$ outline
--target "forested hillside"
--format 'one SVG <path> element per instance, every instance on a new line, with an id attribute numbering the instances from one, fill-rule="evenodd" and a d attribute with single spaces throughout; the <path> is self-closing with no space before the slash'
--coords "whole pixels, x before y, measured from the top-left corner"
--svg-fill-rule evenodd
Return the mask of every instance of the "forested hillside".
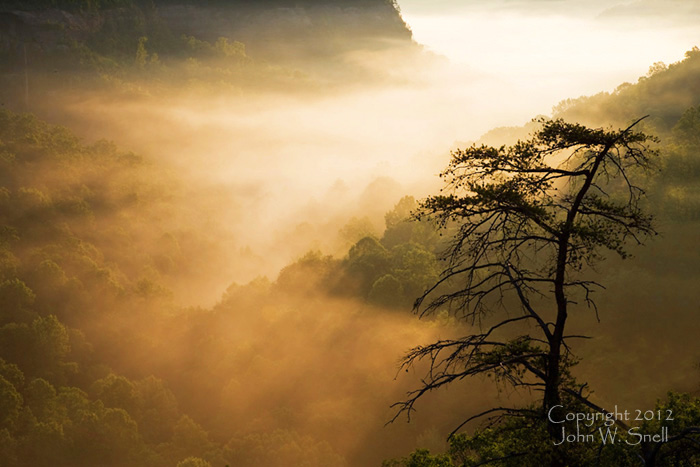
<path id="1" fill-rule="evenodd" d="M 174 310 L 166 282 L 180 274 L 194 287 L 197 280 L 183 265 L 183 255 L 196 255 L 209 265 L 221 251 L 205 231 L 180 230 L 179 216 L 198 217 L 176 193 L 185 194 L 182 184 L 133 153 L 120 153 L 112 143 L 100 142 L 86 147 L 66 129 L 47 125 L 31 116 L 2 111 L 0 118 L 2 152 L 2 283 L 0 287 L 2 322 L 0 343 L 2 363 L 3 465 L 123 465 L 156 456 L 153 446 L 171 439 L 177 421 L 185 431 L 194 424 L 179 412 L 176 399 L 163 380 L 149 376 L 133 381 L 112 375 L 108 356 L 144 345 L 145 334 L 132 332 L 137 321 L 147 330 L 155 309 L 167 314 Z M 125 407 L 120 392 L 133 404 Z"/>
<path id="2" fill-rule="evenodd" d="M 700 422 L 700 405 L 697 398 L 700 374 L 694 341 L 699 332 L 696 283 L 700 278 L 697 266 L 700 256 L 696 247 L 700 218 L 700 147 L 698 143 L 700 106 L 700 51 L 695 48 L 687 52 L 684 60 L 669 66 L 657 63 L 636 84 L 624 83 L 613 92 L 566 100 L 553 109 L 553 117 L 595 126 L 627 126 L 631 116 L 650 116 L 641 123 L 645 131 L 659 136 L 660 155 L 651 174 L 643 176 L 641 183 L 648 200 L 645 206 L 654 216 L 659 235 L 632 249 L 632 259 L 623 260 L 610 253 L 603 264 L 593 272 L 596 281 L 606 286 L 597 299 L 596 311 L 572 317 L 578 330 L 593 339 L 580 342 L 574 355 L 578 359 L 572 372 L 586 382 L 581 391 L 591 388 L 592 400 L 604 407 L 617 407 L 622 393 L 628 407 L 648 406 L 656 398 L 656 410 L 665 410 L 680 415 L 676 422 L 666 424 L 676 434 L 693 431 Z M 432 455 L 422 448 L 405 457 L 386 461 L 385 466 L 428 466 L 479 465 L 489 459 L 502 458 L 501 465 L 537 465 L 550 449 L 551 442 L 540 428 L 519 418 L 496 417 L 480 426 L 475 421 L 476 432 L 465 431 L 450 439 L 450 447 L 444 454 Z M 603 465 L 648 465 L 635 449 L 636 439 L 604 449 L 596 445 L 577 444 L 568 455 L 582 463 L 599 462 Z M 659 444 L 658 465 L 691 465 L 698 460 L 696 452 L 690 441 L 666 446 Z M 483 136 L 478 144 L 514 144 L 539 127 L 534 121 L 521 127 L 497 128 Z M 652 433 L 662 425 L 657 422 L 636 422 L 639 432 Z M 670 393 L 664 397 L 665 390 L 687 392 L 681 395 Z M 517 454 L 527 451 L 523 442 L 530 443 L 530 454 Z M 618 180 L 609 180 L 613 190 Z M 581 406 L 576 409 L 582 413 L 588 408 Z"/>
<path id="3" fill-rule="evenodd" d="M 246 57 L 280 66 L 292 66 L 303 60 L 323 58 L 337 62 L 344 52 L 361 49 L 383 49 L 396 44 L 412 45 L 410 32 L 394 3 L 382 0 L 368 1 L 249 2 L 245 1 L 229 2 L 145 1 L 126 0 L 109 2 L 42 2 L 1 2 L 0 7 L 0 52 L 3 58 L 2 72 L 17 71 L 27 68 L 33 72 L 59 72 L 64 70 L 111 73 L 134 67 L 142 69 L 150 66 L 150 72 L 183 59 L 209 62 L 215 57 L 219 67 L 240 66 Z M 226 58 L 233 62 L 224 64 Z"/>
<path id="4" fill-rule="evenodd" d="M 198 200 L 188 197 L 182 180 L 135 154 L 122 152 L 106 141 L 86 146 L 67 130 L 42 123 L 34 117 L 3 111 L 1 117 L 2 165 L 2 260 L 0 354 L 2 358 L 3 456 L 6 465 L 172 465 L 194 455 L 217 465 L 358 465 L 371 441 L 355 451 L 344 436 L 329 436 L 328 427 L 350 422 L 345 418 L 363 406 L 368 419 L 351 421 L 357 429 L 374 425 L 377 431 L 388 412 L 382 403 L 392 371 L 392 356 L 383 362 L 382 378 L 370 377 L 363 395 L 338 396 L 344 381 L 368 379 L 364 366 L 347 368 L 326 389 L 307 385 L 335 368 L 348 352 L 367 364 L 378 347 L 401 352 L 401 340 L 391 343 L 375 334 L 388 325 L 412 334 L 424 333 L 408 323 L 412 300 L 437 277 L 438 236 L 430 225 L 407 221 L 415 202 L 407 196 L 387 216 L 382 238 L 362 237 L 362 227 L 351 235 L 358 239 L 343 259 L 312 252 L 282 270 L 278 278 L 231 286 L 218 305 L 209 310 L 182 308 L 173 298 L 172 288 L 190 287 L 204 271 L 225 271 L 225 228 L 203 216 Z M 673 304 L 689 300 L 684 284 L 696 281 L 697 251 L 678 252 L 669 242 L 693 243 L 697 218 L 698 110 L 694 102 L 687 108 L 667 106 L 669 118 L 657 127 L 664 138 L 664 169 L 650 181 L 655 209 L 664 221 L 664 235 L 641 260 L 641 266 L 617 265 L 606 306 L 632 297 L 613 295 L 628 284 L 628 274 L 653 275 L 657 296 L 673 314 L 673 323 L 649 329 L 638 319 L 630 326 L 630 316 L 656 312 L 638 302 L 633 312 L 622 306 L 608 320 L 606 341 L 670 333 L 680 325 L 692 336 L 697 323 Z M 670 74 L 689 76 L 696 72 L 697 52 L 691 52 L 686 60 L 624 89 L 640 97 L 626 101 L 642 112 L 651 111 L 644 102 L 647 83 L 672 82 Z M 668 378 L 658 385 L 631 393 L 640 400 L 663 389 L 691 389 L 685 383 Z M 631 341 L 619 355 L 620 365 L 645 351 Z M 584 352 L 595 366 L 598 358 L 611 359 L 605 344 Z M 319 419 L 321 407 L 335 406 L 345 400 L 353 409 L 334 408 L 329 419 Z M 604 378 L 601 385 L 608 391 L 622 383 L 618 376 Z M 678 358 L 676 347 L 666 350 L 693 369 L 693 354 Z M 307 344 L 318 349 L 335 349 L 319 361 Z M 282 381 L 304 375 L 292 392 Z M 584 113 L 588 98 L 567 107 Z M 655 372 L 663 372 L 665 353 L 660 351 Z M 309 361 L 302 370 L 292 371 L 299 358 Z M 387 315 L 370 305 L 389 307 L 395 311 Z M 401 388 L 387 388 L 398 399 Z M 253 330 L 264 339 L 250 338 Z M 315 318 L 325 308 L 323 321 Z M 606 98 L 612 107 L 616 95 Z M 357 348 L 358 334 L 365 343 Z"/>
<path id="5" fill-rule="evenodd" d="M 647 131 L 658 136 L 664 149 L 659 166 L 660 174 L 652 180 L 648 191 L 655 208 L 655 213 L 663 219 L 672 218 L 679 222 L 698 219 L 700 206 L 700 195 L 696 181 L 700 173 L 700 163 L 697 156 L 698 111 L 700 105 L 700 52 L 697 47 L 685 53 L 685 60 L 669 65 L 658 63 L 651 66 L 647 76 L 640 77 L 637 83 L 623 83 L 612 92 L 564 100 L 553 108 L 552 117 L 594 126 L 623 125 L 633 116 L 650 116 L 642 123 Z M 525 137 L 535 127 L 534 122 L 521 127 L 497 128 L 484 135 L 478 142 L 489 144 L 508 144 Z"/>
<path id="6" fill-rule="evenodd" d="M 420 51 L 394 3 L 385 1 L 291 2 L 202 2 L 138 1 L 126 0 L 113 2 L 0 2 L 0 100 L 10 108 L 37 112 L 63 120 L 67 117 L 54 115 L 69 106 L 65 101 L 85 100 L 95 96 L 129 99 L 151 96 L 239 94 L 265 92 L 295 92 L 322 93 L 357 82 L 382 82 L 388 74 L 387 69 L 380 70 L 371 63 L 390 52 L 401 58 L 417 57 Z M 368 64 L 358 58 L 374 57 Z"/>
<path id="7" fill-rule="evenodd" d="M 1 360 L 3 465 L 172 465 L 192 455 L 231 465 L 341 465 L 345 462 L 337 450 L 350 440 L 325 441 L 323 426 L 349 414 L 341 407 L 327 420 L 311 420 L 314 407 L 337 404 L 338 382 L 330 381 L 327 391 L 302 385 L 286 396 L 264 381 L 280 381 L 289 357 L 302 352 L 310 362 L 307 379 L 324 372 L 322 365 L 336 366 L 335 359 L 320 360 L 306 346 L 311 338 L 320 349 L 334 339 L 339 360 L 346 351 L 364 357 L 378 346 L 394 346 L 358 326 L 364 321 L 377 330 L 398 319 L 361 311 L 353 300 L 404 308 L 435 275 L 434 241 L 425 228 L 404 222 L 413 201 L 407 198 L 387 218 L 388 229 L 381 241 L 366 238 L 353 247 L 345 261 L 312 253 L 284 269 L 275 283 L 262 279 L 245 286 L 232 286 L 212 310 L 186 309 L 173 300 L 172 286 L 196 294 L 197 282 L 214 273 L 225 275 L 228 268 L 224 228 L 206 215 L 206 207 L 188 196 L 182 181 L 132 153 L 121 153 L 112 143 L 100 142 L 86 146 L 64 128 L 50 126 L 31 116 L 2 111 L 0 122 L 2 149 L 2 242 L 0 356 Z M 385 409 L 375 397 L 386 390 L 369 381 L 370 392 L 353 398 L 353 406 L 367 404 L 379 426 Z M 367 338 L 366 348 L 357 347 L 340 324 Z M 364 378 L 364 367 L 349 368 L 343 378 Z M 323 306 L 334 307 L 319 324 L 314 317 Z M 380 372 L 390 378 L 390 358 Z M 414 335 L 410 325 L 397 325 Z M 253 329 L 264 338 L 251 337 Z M 290 407 L 288 397 L 299 403 Z"/>

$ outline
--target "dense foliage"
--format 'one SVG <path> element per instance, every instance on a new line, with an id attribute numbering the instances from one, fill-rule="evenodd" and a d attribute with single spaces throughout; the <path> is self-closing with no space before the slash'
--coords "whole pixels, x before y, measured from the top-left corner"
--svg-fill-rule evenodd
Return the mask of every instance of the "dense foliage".
<path id="1" fill-rule="evenodd" d="M 203 271 L 226 271 L 231 267 L 223 227 L 204 215 L 210 210 L 176 177 L 138 155 L 119 151 L 114 144 L 102 140 L 87 146 L 65 128 L 49 125 L 30 115 L 1 111 L 0 116 L 0 226 L 0 432 L 3 466 L 39 465 L 207 465 L 344 465 L 345 461 L 317 430 L 335 422 L 331 412 L 304 429 L 316 407 L 335 404 L 335 381 L 326 381 L 325 397 L 317 393 L 323 374 L 333 373 L 334 358 L 323 358 L 307 370 L 310 386 L 298 385 L 296 409 L 292 410 L 282 389 L 274 389 L 281 366 L 294 366 L 293 354 L 308 352 L 309 341 L 295 342 L 288 329 L 304 329 L 318 348 L 337 348 L 337 354 L 371 352 L 345 335 L 335 322 L 343 323 L 377 345 L 387 344 L 361 327 L 369 318 L 358 315 L 353 300 L 408 311 L 412 298 L 434 279 L 437 269 L 435 256 L 436 236 L 431 226 L 409 222 L 409 213 L 416 201 L 406 196 L 386 217 L 387 229 L 380 240 L 355 231 L 356 241 L 345 260 L 310 253 L 284 269 L 274 283 L 262 278 L 245 286 L 233 285 L 213 309 L 184 309 L 173 290 L 196 291 L 197 283 L 211 280 Z M 376 413 L 374 427 L 381 430 L 383 402 L 371 391 L 353 401 Z M 264 393 L 248 390 L 245 381 L 262 379 L 271 381 Z M 345 377 L 360 380 L 366 377 L 363 367 L 350 367 Z M 250 336 L 251 330 L 271 341 L 265 345 Z M 337 311 L 324 311 L 326 300 L 332 300 Z M 328 321 L 317 321 L 324 312 Z"/>
<path id="2" fill-rule="evenodd" d="M 87 11 L 138 6 L 149 7 L 167 5 L 189 5 L 222 6 L 237 8 L 249 6 L 254 6 L 263 8 L 276 7 L 301 7 L 317 5 L 338 5 L 360 7 L 383 5 L 395 6 L 396 2 L 392 0 L 281 0 L 208 0 L 204 1 L 186 0 L 36 0 L 20 1 L 6 0 L 3 6 L 7 8 L 30 9 L 62 8 L 68 10 Z"/>
<path id="3" fill-rule="evenodd" d="M 595 441 L 587 442 L 563 443 L 562 448 L 555 448 L 550 440 L 545 424 L 531 418 L 513 417 L 502 420 L 494 425 L 478 429 L 472 434 L 463 433 L 451 437 L 448 450 L 445 454 L 432 455 L 426 449 L 419 449 L 404 458 L 385 461 L 383 467 L 469 467 L 481 465 L 496 465 L 510 467 L 537 467 L 549 463 L 557 449 L 566 449 L 569 465 L 584 466 L 678 466 L 696 465 L 700 458 L 700 454 L 693 440 L 687 439 L 685 435 L 695 430 L 700 420 L 700 399 L 681 394 L 669 393 L 665 401 L 659 400 L 653 410 L 657 413 L 675 413 L 674 421 L 652 420 L 637 422 L 634 426 L 623 429 L 600 421 L 577 428 L 575 423 L 564 425 L 568 433 L 580 433 L 584 436 L 593 435 Z M 645 463 L 640 451 L 641 436 L 659 436 L 662 427 L 667 428 L 669 439 L 678 438 L 675 442 L 661 445 L 653 460 Z M 579 413 L 593 417 L 593 413 L 582 406 L 570 405 Z"/>
<path id="4" fill-rule="evenodd" d="M 131 380 L 115 374 L 99 357 L 127 338 L 122 325 L 137 315 L 167 303 L 170 293 L 164 281 L 178 269 L 177 263 L 189 247 L 202 251 L 203 239 L 188 238 L 188 232 L 168 232 L 165 222 L 157 229 L 143 227 L 156 219 L 172 215 L 172 195 L 180 188 L 171 176 L 160 174 L 135 154 L 119 152 L 113 144 L 101 141 L 87 147 L 65 128 L 50 126 L 31 116 L 1 111 L 0 118 L 2 225 L 0 284 L 0 357 L 1 361 L 3 465 L 122 465 L 135 462 L 167 463 L 154 446 L 172 442 L 182 449 L 182 441 L 201 428 L 179 411 L 176 399 L 163 380 L 152 376 Z"/>
<path id="5" fill-rule="evenodd" d="M 639 251 L 643 263 L 627 274 L 653 275 L 654 280 L 637 279 L 650 287 L 643 293 L 647 300 L 654 295 L 667 296 L 680 289 L 678 275 L 668 273 L 663 264 L 672 264 L 673 269 L 697 280 L 696 255 L 674 247 L 692 242 L 690 231 L 698 227 L 698 168 L 700 149 L 698 142 L 698 93 L 695 87 L 700 57 L 697 48 L 687 53 L 685 61 L 667 67 L 658 65 L 637 84 L 622 86 L 614 93 L 568 101 L 555 108 L 555 116 L 580 119 L 591 124 L 621 122 L 623 113 L 631 110 L 652 114 L 651 121 L 644 124 L 647 131 L 657 131 L 661 137 L 660 172 L 642 179 L 650 199 L 648 207 L 658 219 L 664 238 L 651 256 L 645 256 Z M 450 449 L 446 455 L 430 455 L 426 450 L 419 450 L 405 458 L 387 461 L 387 465 L 416 466 L 471 465 L 542 465 L 555 451 L 544 420 L 526 416 L 518 410 L 510 412 L 513 417 L 495 418 L 472 434 L 467 431 L 451 437 Z M 561 448 L 571 465 L 642 465 L 692 465 L 698 462 L 698 449 L 685 437 L 697 435 L 700 418 L 697 412 L 697 399 L 684 395 L 670 394 L 667 402 L 660 401 L 655 410 L 671 407 L 680 415 L 679 420 L 667 424 L 673 441 L 652 443 L 642 448 L 635 438 L 612 447 L 600 442 L 566 444 Z M 614 293 L 604 294 L 601 302 L 614 312 L 605 331 L 610 342 L 630 342 L 625 347 L 625 355 L 640 354 L 650 341 L 632 343 L 635 336 L 644 335 L 647 322 L 641 322 L 639 313 L 633 319 L 623 298 L 616 298 Z M 618 344 L 602 347 L 582 344 L 583 351 L 574 353 L 594 360 L 591 370 L 609 357 Z M 672 317 L 664 317 L 662 321 L 673 326 L 696 326 L 692 308 L 674 309 Z M 623 293 L 620 285 L 643 288 L 628 277 L 622 280 L 617 274 L 623 266 L 613 261 L 613 272 L 598 277 L 613 279 L 612 290 Z M 454 206 L 454 218 L 469 212 L 470 204 L 445 195 L 427 201 L 435 206 L 444 198 L 444 206 Z M 529 125 L 518 129 L 500 129 L 485 137 L 490 144 L 498 136 L 520 138 L 534 127 Z M 654 434 L 660 431 L 659 420 L 643 422 L 632 432 Z M 502 147 L 487 155 L 500 163 L 518 165 L 511 157 L 499 156 L 508 148 Z M 460 378 L 460 372 L 441 372 L 439 368 L 430 373 L 426 384 L 438 381 L 441 376 Z M 454 293 L 460 303 L 469 303 L 459 288 L 442 290 L 448 298 Z M 617 195 L 616 183 L 622 183 L 620 177 L 607 180 L 606 194 Z M 504 193 L 500 200 L 507 205 L 523 206 L 522 202 Z M 504 367 L 502 381 L 524 381 L 521 374 L 510 375 Z M 467 159 L 469 150 L 455 154 L 456 168 Z M 527 142 L 517 142 L 514 147 L 527 156 Z M 643 319 L 659 321 L 661 317 L 653 311 Z M 570 264 L 587 269 L 581 256 Z M 629 387 L 630 380 L 617 382 L 619 391 Z M 442 361 L 435 348 L 430 355 L 434 363 Z M 489 199 L 490 194 L 478 190 L 475 198 Z M 528 261 L 541 257 L 540 253 L 522 256 Z M 607 229 L 596 241 L 601 241 L 614 232 Z M 590 333 L 601 332 L 594 326 L 582 326 Z M 447 271 L 462 271 L 465 266 L 461 264 Z M 502 306 L 513 306 L 513 302 L 503 298 Z M 487 148 L 475 146 L 472 150 L 486 153 Z M 480 284 L 484 276 L 477 274 L 474 279 Z M 583 413 L 591 410 L 585 406 L 577 410 Z M 589 297 L 582 296 L 578 303 L 585 303 Z M 441 341 L 447 350 L 450 341 Z M 643 368 L 652 362 L 639 362 Z M 529 206 L 536 212 L 543 207 Z M 487 255 L 486 260 L 493 260 L 494 255 Z M 617 366 L 629 364 L 626 359 Z M 476 359 L 474 365 L 484 361 Z"/>

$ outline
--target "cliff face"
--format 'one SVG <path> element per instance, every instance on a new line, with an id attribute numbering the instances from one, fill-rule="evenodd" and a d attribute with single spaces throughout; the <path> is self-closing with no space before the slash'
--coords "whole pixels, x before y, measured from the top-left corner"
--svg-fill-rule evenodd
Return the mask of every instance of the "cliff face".
<path id="1" fill-rule="evenodd" d="M 108 57 L 133 54 L 140 37 L 149 37 L 149 47 L 157 49 L 160 55 L 177 54 L 177 40 L 184 35 L 207 41 L 214 41 L 220 37 L 243 42 L 251 55 L 269 59 L 281 59 L 292 49 L 296 54 L 329 55 L 352 48 L 367 47 L 376 48 L 388 40 L 411 43 L 411 33 L 394 4 L 386 1 L 270 2 L 253 3 L 247 2 L 211 2 L 205 5 L 185 2 L 151 2 L 146 6 L 134 4 L 89 10 L 8 8 L 0 12 L 0 51 L 10 62 L 22 60 L 26 49 L 35 60 L 41 55 L 59 53 L 84 46 Z"/>

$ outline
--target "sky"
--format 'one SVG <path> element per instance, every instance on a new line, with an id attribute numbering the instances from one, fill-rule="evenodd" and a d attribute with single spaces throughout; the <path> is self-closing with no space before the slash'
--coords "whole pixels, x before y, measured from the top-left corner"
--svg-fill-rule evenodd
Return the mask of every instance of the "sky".
<path id="1" fill-rule="evenodd" d="M 700 43 L 700 2 L 692 0 L 650 0 L 621 2 L 594 0 L 399 0 L 403 17 L 413 31 L 415 40 L 450 60 L 454 79 L 467 82 L 469 77 L 480 77 L 484 95 L 495 95 L 490 85 L 502 87 L 497 102 L 504 107 L 501 114 L 513 123 L 523 115 L 516 108 L 527 108 L 531 114 L 549 114 L 552 106 L 561 100 L 613 90 L 622 82 L 634 82 L 656 62 L 672 63 L 681 60 L 687 50 Z"/>

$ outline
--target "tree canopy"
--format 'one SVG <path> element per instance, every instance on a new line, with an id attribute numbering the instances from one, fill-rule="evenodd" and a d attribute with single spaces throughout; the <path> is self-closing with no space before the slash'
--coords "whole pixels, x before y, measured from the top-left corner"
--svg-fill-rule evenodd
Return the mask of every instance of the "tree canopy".
<path id="1" fill-rule="evenodd" d="M 629 244 L 639 244 L 655 233 L 651 216 L 644 207 L 644 190 L 638 183 L 639 174 L 652 170 L 657 162 L 656 138 L 639 131 L 640 118 L 623 129 L 595 129 L 563 121 L 542 119 L 533 137 L 509 147 L 474 146 L 453 152 L 450 164 L 440 176 L 447 182 L 443 193 L 425 199 L 416 217 L 436 220 L 453 238 L 443 257 L 447 263 L 438 281 L 415 302 L 415 309 L 424 316 L 446 308 L 475 327 L 475 332 L 462 338 L 442 340 L 414 348 L 404 357 L 404 369 L 426 359 L 429 369 L 420 387 L 395 406 L 410 415 L 417 401 L 428 392 L 471 376 L 489 375 L 506 384 L 540 394 L 530 407 L 494 407 L 464 421 L 488 415 L 539 421 L 549 435 L 547 456 L 553 465 L 570 465 L 575 459 L 566 447 L 551 449 L 553 442 L 562 437 L 561 426 L 551 420 L 563 420 L 574 408 L 606 414 L 606 410 L 590 401 L 586 383 L 577 383 L 569 368 L 576 362 L 570 341 L 585 337 L 571 332 L 567 325 L 570 313 L 588 308 L 599 314 L 593 295 L 602 285 L 585 275 L 609 253 L 627 258 Z M 513 451 L 503 453 L 504 458 L 519 457 L 539 448 L 542 443 L 519 443 Z"/>

